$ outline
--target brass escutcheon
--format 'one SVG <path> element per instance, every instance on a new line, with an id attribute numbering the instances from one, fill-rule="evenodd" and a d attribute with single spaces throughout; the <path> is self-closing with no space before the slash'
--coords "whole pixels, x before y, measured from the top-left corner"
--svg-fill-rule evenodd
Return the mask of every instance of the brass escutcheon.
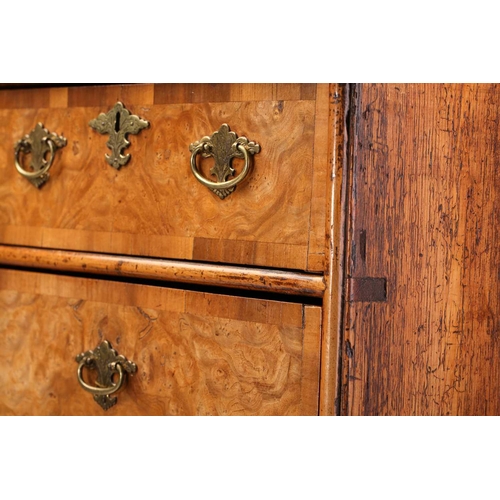
<path id="1" fill-rule="evenodd" d="M 140 118 L 136 115 L 131 114 L 124 106 L 121 102 L 117 102 L 113 108 L 106 113 L 102 113 L 96 118 L 89 122 L 89 126 L 101 134 L 109 134 L 109 139 L 106 145 L 112 151 L 111 155 L 105 154 L 106 162 L 114 168 L 118 169 L 127 164 L 131 156 L 130 154 L 122 155 L 123 150 L 131 144 L 127 139 L 128 134 L 138 134 L 141 130 L 150 126 L 149 122 Z"/>
<path id="2" fill-rule="evenodd" d="M 94 396 L 94 400 L 105 410 L 107 410 L 116 404 L 118 398 L 110 396 L 119 391 L 124 381 L 124 371 L 131 374 L 136 372 L 137 367 L 134 362 L 129 361 L 122 355 L 117 354 L 108 341 L 104 340 L 94 351 L 90 350 L 76 356 L 76 360 L 79 364 L 77 370 L 77 375 L 78 381 L 83 388 Z M 84 367 L 99 371 L 96 382 L 97 387 L 89 385 L 83 380 L 82 373 Z M 113 376 L 117 373 L 119 378 L 115 384 L 113 381 Z"/>
<path id="3" fill-rule="evenodd" d="M 39 188 L 46 183 L 49 178 L 48 172 L 52 165 L 57 150 L 67 145 L 66 138 L 50 132 L 44 128 L 42 123 L 38 123 L 32 131 L 17 142 L 14 148 L 15 156 L 15 167 L 20 174 L 32 183 L 35 187 Z M 23 169 L 20 153 L 27 154 L 31 154 L 30 171 Z M 49 158 L 45 159 L 48 152 Z"/>
<path id="4" fill-rule="evenodd" d="M 254 142 L 249 141 L 246 137 L 239 137 L 233 132 L 231 132 L 227 124 L 223 124 L 218 131 L 214 132 L 211 136 L 206 136 L 190 145 L 189 148 L 192 154 L 190 163 L 192 172 L 198 181 L 211 190 L 218 196 L 223 199 L 233 192 L 238 184 L 246 177 L 250 169 L 250 155 L 256 154 L 260 152 L 260 145 Z M 196 162 L 196 155 L 200 153 L 202 157 L 206 158 L 213 156 L 216 164 L 211 168 L 210 173 L 217 177 L 218 182 L 213 182 L 202 176 L 198 169 Z M 235 170 L 231 165 L 233 158 L 244 158 L 244 167 L 238 176 L 230 180 L 226 179 L 234 174 Z"/>

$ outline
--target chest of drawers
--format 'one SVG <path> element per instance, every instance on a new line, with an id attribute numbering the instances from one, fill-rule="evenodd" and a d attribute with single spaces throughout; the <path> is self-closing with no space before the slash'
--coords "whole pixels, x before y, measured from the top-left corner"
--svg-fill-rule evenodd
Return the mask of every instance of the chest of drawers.
<path id="1" fill-rule="evenodd" d="M 161 84 L 0 89 L 0 414 L 214 415 L 500 415 L 499 286 L 500 253 L 497 234 L 500 192 L 498 171 L 500 88 L 488 84 L 238 85 L 166 85 Z M 39 190 L 16 170 L 13 147 L 39 123 L 65 138 L 67 144 L 56 149 L 48 180 Z M 108 163 L 114 141 L 89 126 L 100 114 L 112 112 L 111 133 L 127 116 L 126 109 L 150 125 L 128 136 L 130 160 L 118 170 Z M 195 176 L 217 182 L 211 170 L 216 160 L 208 155 L 222 137 L 240 156 L 233 159 L 234 175 L 221 176 L 230 183 L 245 171 L 245 154 L 238 147 L 248 147 L 248 175 L 229 193 L 215 193 Z M 26 170 L 32 153 L 17 155 Z M 103 374 L 96 369 L 98 363 L 111 367 Z"/>
<path id="2" fill-rule="evenodd" d="M 332 233 L 337 215 L 331 201 L 336 186 L 334 172 L 344 146 L 344 87 L 332 85 L 155 85 L 0 89 L 0 264 L 0 329 L 1 335 L 0 414 L 260 415 L 312 415 L 334 413 L 337 358 L 335 324 L 338 319 L 338 301 L 333 298 L 340 282 Z M 202 177 L 217 182 L 210 172 L 215 160 L 192 151 L 203 137 L 216 142 L 215 133 L 226 142 L 241 138 L 257 145 L 248 161 L 249 175 L 234 189 L 220 197 L 193 176 L 192 161 Z M 67 140 L 54 154 L 48 180 L 38 189 L 15 169 L 13 146 L 38 124 Z M 116 395 L 102 395 L 110 404 L 104 409 L 82 385 L 100 389 L 118 386 L 117 369 L 108 374 L 106 387 L 93 363 L 79 366 L 76 356 L 102 346 L 103 341 L 136 365 Z M 129 112 L 150 125 L 125 137 L 130 144 L 119 153 L 131 157 L 121 168 L 113 168 L 104 155 L 112 156 L 110 136 L 100 135 L 89 123 L 108 111 L 113 120 L 110 131 L 119 132 Z M 244 167 L 245 158 L 233 158 L 234 173 L 218 180 L 233 180 Z M 34 152 L 17 156 L 25 171 Z M 113 108 L 120 101 L 125 108 Z"/>

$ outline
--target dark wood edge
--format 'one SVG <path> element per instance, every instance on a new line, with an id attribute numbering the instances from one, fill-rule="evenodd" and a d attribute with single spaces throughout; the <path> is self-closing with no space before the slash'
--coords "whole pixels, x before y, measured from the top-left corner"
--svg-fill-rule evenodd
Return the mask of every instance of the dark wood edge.
<path id="1" fill-rule="evenodd" d="M 0 90 L 19 89 L 28 89 L 47 88 L 70 87 L 92 86 L 113 85 L 122 85 L 124 84 L 112 83 L 0 83 Z"/>

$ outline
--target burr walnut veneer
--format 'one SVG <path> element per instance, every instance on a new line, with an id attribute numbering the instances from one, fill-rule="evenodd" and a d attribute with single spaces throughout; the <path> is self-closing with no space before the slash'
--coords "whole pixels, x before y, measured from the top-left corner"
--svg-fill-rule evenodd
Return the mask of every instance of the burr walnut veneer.
<path id="1" fill-rule="evenodd" d="M 79 387 L 75 376 L 76 368 L 75 355 L 96 346 L 105 338 L 116 349 L 137 364 L 138 369 L 118 396 L 118 403 L 108 410 L 109 414 L 242 415 L 313 415 L 318 413 L 319 356 L 321 311 L 320 307 L 288 303 L 125 283 L 111 283 L 94 279 L 0 270 L 0 329 L 3 333 L 0 339 L 0 363 L 11 368 L 0 370 L 0 414 L 104 414 L 103 410 Z"/>
<path id="2" fill-rule="evenodd" d="M 323 271 L 327 156 L 328 86 L 308 85 L 303 93 L 297 85 L 289 89 L 272 86 L 243 94 L 230 91 L 212 101 L 191 102 L 167 97 L 171 88 L 147 86 L 113 86 L 102 89 L 105 98 L 94 89 L 56 89 L 3 91 L 0 101 L 8 106 L 0 110 L 0 238 L 3 243 L 49 248 L 202 261 L 210 261 L 312 271 Z M 262 150 L 254 157 L 252 171 L 243 185 L 223 201 L 209 192 L 190 173 L 190 144 L 218 130 L 226 122 L 232 131 L 260 144 Z M 12 165 L 12 146 L 38 123 L 67 138 L 67 146 L 59 150 L 47 184 L 38 191 L 28 182 L 24 182 Z M 129 137 L 131 160 L 119 170 L 110 167 L 105 160 L 107 138 L 89 127 L 89 122 L 121 99 L 131 112 L 150 122 L 149 128 Z M 214 160 L 207 159 L 200 162 L 207 178 Z M 24 94 L 35 100 L 26 107 L 17 95 Z M 239 171 L 244 160 L 235 159 L 232 165 Z"/>

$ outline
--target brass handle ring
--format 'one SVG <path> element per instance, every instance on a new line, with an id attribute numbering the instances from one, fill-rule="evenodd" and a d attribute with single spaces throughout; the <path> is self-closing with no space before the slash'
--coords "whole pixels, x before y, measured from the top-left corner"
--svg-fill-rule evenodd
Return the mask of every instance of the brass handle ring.
<path id="1" fill-rule="evenodd" d="M 19 173 L 36 187 L 39 188 L 50 178 L 48 172 L 52 165 L 57 150 L 63 147 L 67 144 L 67 140 L 63 137 L 51 132 L 44 128 L 42 124 L 38 123 L 32 131 L 17 142 L 14 148 L 14 156 L 16 169 Z M 30 171 L 25 170 L 21 164 L 21 153 L 26 155 L 31 153 Z M 49 158 L 45 159 L 46 153 L 49 153 Z"/>
<path id="2" fill-rule="evenodd" d="M 94 395 L 99 396 L 103 396 L 110 395 L 118 391 L 121 387 L 123 383 L 124 377 L 123 370 L 120 364 L 118 362 L 114 367 L 119 375 L 119 379 L 117 383 L 109 387 L 96 387 L 88 385 L 83 379 L 82 374 L 82 370 L 86 363 L 85 359 L 79 363 L 77 373 L 78 381 L 83 388 L 84 389 Z"/>
<path id="3" fill-rule="evenodd" d="M 136 372 L 137 368 L 134 362 L 127 360 L 123 355 L 119 355 L 111 346 L 107 340 L 103 340 L 99 346 L 95 349 L 84 352 L 75 357 L 78 364 L 77 375 L 78 381 L 82 388 L 92 394 L 95 401 L 105 410 L 107 410 L 117 403 L 117 397 L 110 396 L 119 391 L 126 377 L 124 372 L 131 374 Z M 97 377 L 96 381 L 97 387 L 89 385 L 83 380 L 82 373 L 84 366 L 97 370 Z M 113 383 L 113 375 L 118 372 L 119 378 L 117 383 Z"/>
<path id="4" fill-rule="evenodd" d="M 48 160 L 42 159 L 42 167 L 40 170 L 29 172 L 23 169 L 20 163 L 20 158 L 19 158 L 22 147 L 16 147 L 15 152 L 15 165 L 18 172 L 25 177 L 29 179 L 34 179 L 43 175 L 48 172 L 53 162 L 55 153 L 55 147 L 53 142 L 49 139 L 45 137 L 44 142 L 46 142 L 50 149 L 50 156 Z"/>
<path id="5" fill-rule="evenodd" d="M 250 156 L 260 152 L 260 145 L 243 137 L 238 137 L 235 132 L 231 132 L 227 124 L 222 124 L 218 131 L 214 132 L 211 136 L 205 136 L 201 139 L 191 144 L 189 147 L 191 154 L 190 164 L 192 172 L 197 180 L 216 194 L 219 198 L 224 199 L 236 189 L 236 185 L 243 181 L 249 172 L 251 163 Z M 196 155 L 201 154 L 203 158 L 213 157 L 215 162 L 209 173 L 217 177 L 218 182 L 214 182 L 207 179 L 202 175 L 198 169 L 196 162 Z M 231 164 L 233 158 L 240 158 L 244 159 L 244 166 L 240 174 L 231 180 L 227 180 L 228 177 L 234 175 L 235 171 Z"/>
<path id="6" fill-rule="evenodd" d="M 208 188 L 214 190 L 221 190 L 233 188 L 239 183 L 244 180 L 248 173 L 250 168 L 249 156 L 247 150 L 243 145 L 239 144 L 237 146 L 238 151 L 242 153 L 245 162 L 241 173 L 233 179 L 222 182 L 214 182 L 210 181 L 201 175 L 196 164 L 196 155 L 204 149 L 204 144 L 201 144 L 193 150 L 191 157 L 191 170 L 198 181 Z"/>

